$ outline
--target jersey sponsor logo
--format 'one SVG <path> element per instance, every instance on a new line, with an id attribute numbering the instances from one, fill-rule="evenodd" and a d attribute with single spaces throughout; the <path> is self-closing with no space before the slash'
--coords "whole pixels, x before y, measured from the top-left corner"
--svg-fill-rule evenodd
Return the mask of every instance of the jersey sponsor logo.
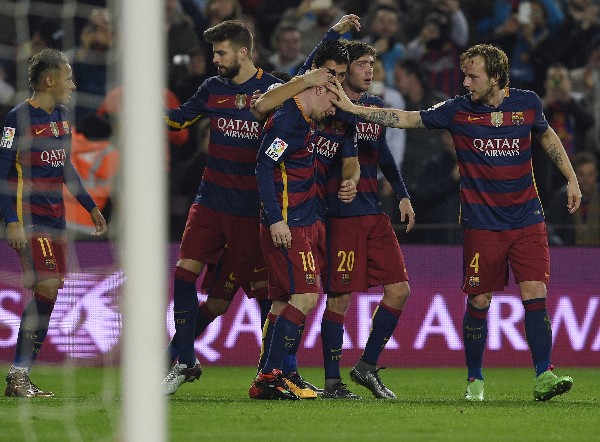
<path id="1" fill-rule="evenodd" d="M 36 129 L 35 132 L 36 135 L 40 135 L 42 133 L 47 129 L 45 128 L 43 128 L 39 130 Z"/>
<path id="2" fill-rule="evenodd" d="M 63 149 L 59 149 L 46 151 L 43 151 L 40 155 L 41 160 L 46 163 L 54 167 L 63 167 L 65 162 L 66 156 L 66 151 L 63 147 Z"/>
<path id="3" fill-rule="evenodd" d="M 254 140 L 258 140 L 260 135 L 260 123 L 251 121 L 225 118 L 219 118 L 217 121 L 217 127 L 222 131 L 223 135 L 235 138 L 241 138 Z"/>
<path id="4" fill-rule="evenodd" d="M 470 122 L 479 120 L 483 118 L 482 116 L 478 117 L 473 117 L 469 115 L 467 118 L 468 121 Z"/>
<path id="5" fill-rule="evenodd" d="M 491 124 L 496 127 L 500 127 L 503 123 L 503 113 L 501 112 L 493 112 L 490 114 L 491 120 Z"/>
<path id="6" fill-rule="evenodd" d="M 246 106 L 247 96 L 246 94 L 237 94 L 235 98 L 235 104 L 237 108 L 241 109 L 245 107 Z"/>
<path id="7" fill-rule="evenodd" d="M 512 112 L 511 116 L 511 120 L 513 124 L 518 126 L 523 124 L 525 120 L 523 111 L 518 111 L 520 112 Z"/>
<path id="8" fill-rule="evenodd" d="M 334 157 L 337 152 L 339 144 L 338 142 L 325 138 L 321 136 L 317 136 L 308 148 L 309 152 L 313 152 L 313 151 L 322 156 L 330 159 L 334 158 Z"/>
<path id="9" fill-rule="evenodd" d="M 265 154 L 275 161 L 277 162 L 288 146 L 286 142 L 277 137 L 276 137 L 267 150 L 266 150 Z"/>
<path id="10" fill-rule="evenodd" d="M 8 149 L 10 149 L 12 146 L 15 134 L 16 129 L 11 127 L 4 127 L 1 141 L 0 142 L 0 147 Z"/>
<path id="11" fill-rule="evenodd" d="M 494 157 L 499 157 L 516 156 L 520 155 L 519 138 L 511 139 L 477 139 L 473 139 L 473 147 L 482 152 L 487 156 Z"/>
<path id="12" fill-rule="evenodd" d="M 367 122 L 358 122 L 356 126 L 357 140 L 377 141 L 382 132 L 382 127 L 378 124 Z"/>

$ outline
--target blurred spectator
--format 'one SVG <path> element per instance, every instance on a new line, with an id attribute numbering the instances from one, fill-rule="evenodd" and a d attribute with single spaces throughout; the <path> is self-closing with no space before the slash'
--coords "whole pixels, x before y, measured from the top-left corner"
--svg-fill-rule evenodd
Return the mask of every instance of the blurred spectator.
<path id="1" fill-rule="evenodd" d="M 468 40 L 469 26 L 457 0 L 432 0 L 424 19 L 424 23 L 418 36 L 408 44 L 406 57 L 417 60 L 427 74 L 429 86 L 440 91 L 451 97 L 461 94 L 463 90 L 462 84 L 463 76 L 460 66 L 460 55 Z"/>
<path id="2" fill-rule="evenodd" d="M 452 137 L 448 131 L 442 130 L 440 134 L 442 143 L 436 153 L 424 161 L 421 172 L 417 177 L 416 185 L 410 197 L 419 201 L 422 208 L 419 214 L 419 225 L 430 225 L 423 232 L 423 242 L 437 244 L 462 244 L 462 229 L 459 223 L 460 201 L 460 177 L 456 154 Z"/>
<path id="3" fill-rule="evenodd" d="M 201 42 L 194 28 L 194 22 L 192 18 L 181 9 L 177 0 L 165 0 L 166 11 L 165 16 L 165 30 L 167 34 L 167 58 L 169 61 L 169 66 L 173 63 L 176 56 L 187 55 L 192 50 L 201 46 Z"/>
<path id="4" fill-rule="evenodd" d="M 110 219 L 109 201 L 111 196 L 113 184 L 119 165 L 119 151 L 110 143 L 111 128 L 109 123 L 104 119 L 94 116 L 89 116 L 82 119 L 79 127 L 73 127 L 71 161 L 78 172 L 84 185 L 104 215 L 106 219 Z M 78 239 L 95 239 L 90 234 L 96 227 L 90 218 L 89 214 L 65 188 L 64 195 L 66 213 L 67 229 Z"/>
<path id="5" fill-rule="evenodd" d="M 242 9 L 238 0 L 207 0 L 206 4 L 206 8 L 204 12 L 206 23 L 206 28 L 212 27 L 224 21 L 234 19 L 240 19 L 242 15 Z"/>
<path id="6" fill-rule="evenodd" d="M 263 0 L 261 5 L 258 9 L 256 16 L 260 26 L 261 34 L 264 37 L 262 42 L 265 47 L 271 50 L 275 49 L 273 45 L 274 41 L 272 39 L 273 30 L 276 30 L 282 23 L 282 16 L 290 9 L 295 9 L 300 4 L 302 0 L 288 0 L 284 1 L 280 0 Z"/>
<path id="7" fill-rule="evenodd" d="M 568 70 L 563 64 L 555 63 L 548 68 L 546 76 L 545 91 L 543 98 L 543 107 L 546 118 L 551 127 L 556 131 L 564 146 L 569 158 L 573 158 L 576 152 L 586 150 L 585 137 L 585 131 L 594 125 L 593 117 L 584 109 L 579 100 L 577 94 L 573 94 Z M 549 157 L 539 146 L 536 139 L 532 151 L 537 188 L 543 203 L 548 200 L 565 181 Z"/>
<path id="8" fill-rule="evenodd" d="M 393 6 L 379 5 L 374 13 L 372 21 L 366 31 L 366 35 L 363 40 L 374 47 L 378 52 L 383 63 L 386 74 L 385 81 L 388 86 L 394 86 L 394 67 L 397 61 L 404 57 L 406 50 L 404 45 L 399 41 L 398 36 L 400 29 L 400 21 L 399 10 Z"/>
<path id="9" fill-rule="evenodd" d="M 588 113 L 592 115 L 594 120 L 594 126 L 587 131 L 585 138 L 585 146 L 592 146 L 592 150 L 600 151 L 600 34 L 597 34 L 591 41 L 588 46 L 587 57 L 587 61 L 585 65 L 579 68 L 570 71 L 570 75 L 572 83 L 573 92 L 580 94 L 582 104 Z"/>
<path id="10" fill-rule="evenodd" d="M 169 86 L 176 96 L 182 102 L 195 94 L 199 87 L 208 76 L 207 72 L 206 53 L 203 47 L 198 47 L 191 50 L 187 57 L 183 56 L 179 57 L 181 64 L 173 64 L 170 76 Z"/>
<path id="11" fill-rule="evenodd" d="M 574 156 L 572 162 L 582 194 L 581 207 L 572 215 L 568 213 L 566 186 L 560 189 L 556 194 L 546 212 L 547 221 L 549 225 L 549 240 L 551 244 L 558 245 L 596 246 L 600 245 L 600 185 L 598 181 L 598 162 L 595 156 L 588 152 L 581 152 Z"/>
<path id="12" fill-rule="evenodd" d="M 270 53 L 264 46 L 262 43 L 262 38 L 260 29 L 258 25 L 258 22 L 254 16 L 247 14 L 242 14 L 240 19 L 246 26 L 249 30 L 253 36 L 253 49 L 252 60 L 256 66 L 262 66 L 266 63 Z"/>
<path id="13" fill-rule="evenodd" d="M 262 67 L 267 71 L 281 71 L 293 76 L 297 73 L 299 67 L 303 64 L 306 57 L 301 51 L 302 46 L 300 32 L 295 24 L 288 22 L 282 22 L 275 31 L 274 38 L 274 44 L 275 52 L 268 58 L 268 62 Z"/>
<path id="14" fill-rule="evenodd" d="M 12 102 L 13 97 L 15 93 L 15 89 L 13 85 L 8 81 L 8 77 L 7 73 L 2 65 L 0 65 L 0 106 L 10 106 Z"/>
<path id="15" fill-rule="evenodd" d="M 411 198 L 411 202 L 417 216 L 426 209 L 426 199 L 414 198 L 413 193 L 417 192 L 419 176 L 423 173 L 426 161 L 439 154 L 444 142 L 442 131 L 430 131 L 408 130 L 406 134 L 406 144 L 401 171 L 406 186 Z M 397 88 L 406 100 L 406 105 L 405 109 L 410 111 L 426 109 L 447 99 L 447 95 L 433 89 L 429 86 L 424 73 L 419 64 L 413 60 L 401 60 L 396 66 L 394 73 Z M 423 236 L 417 229 L 405 238 L 411 241 L 423 241 Z"/>
<path id="16" fill-rule="evenodd" d="M 71 64 L 73 73 L 73 79 L 77 88 L 74 93 L 75 111 L 74 116 L 76 128 L 84 118 L 94 114 L 100 105 L 106 93 L 107 85 L 107 66 L 115 61 L 110 58 L 115 55 L 112 50 L 114 41 L 112 22 L 108 10 L 103 8 L 92 9 L 87 23 L 82 30 L 79 37 L 79 46 L 75 49 Z"/>

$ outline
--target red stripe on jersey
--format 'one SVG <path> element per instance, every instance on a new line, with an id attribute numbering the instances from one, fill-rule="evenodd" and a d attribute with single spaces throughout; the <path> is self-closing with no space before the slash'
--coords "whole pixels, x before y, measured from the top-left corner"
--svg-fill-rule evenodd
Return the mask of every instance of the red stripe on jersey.
<path id="1" fill-rule="evenodd" d="M 509 126 L 527 124 L 533 124 L 535 119 L 535 111 L 532 109 L 520 112 L 490 112 L 481 114 L 461 111 L 456 113 L 454 117 L 454 122 L 456 123 L 483 126 Z M 502 118 L 502 123 L 500 124 L 496 121 L 492 122 L 492 114 L 501 114 Z"/>
<path id="2" fill-rule="evenodd" d="M 539 198 L 534 188 L 532 185 L 529 189 L 523 191 L 504 193 L 490 193 L 480 192 L 476 190 L 463 188 L 461 191 L 463 201 L 469 204 L 484 204 L 493 207 L 506 207 L 524 204 L 528 201 Z"/>
<path id="3" fill-rule="evenodd" d="M 49 216 L 55 218 L 61 218 L 65 216 L 64 210 L 64 206 L 61 202 L 60 204 L 50 204 L 42 206 L 40 205 L 30 205 L 29 209 L 32 214 L 43 216 Z"/>
<path id="4" fill-rule="evenodd" d="M 203 175 L 203 180 L 210 182 L 222 187 L 244 190 L 257 190 L 258 186 L 257 181 L 255 176 L 250 176 L 234 175 L 218 172 L 212 169 L 206 168 Z"/>
<path id="5" fill-rule="evenodd" d="M 249 107 L 251 97 L 246 94 L 239 94 L 233 95 L 210 95 L 207 103 L 207 107 L 217 109 L 241 109 Z"/>
<path id="6" fill-rule="evenodd" d="M 257 159 L 257 151 L 252 149 L 230 146 L 213 144 L 209 146 L 209 153 L 211 157 L 217 158 L 233 162 L 237 162 L 256 163 Z"/>
<path id="7" fill-rule="evenodd" d="M 518 179 L 526 175 L 530 175 L 532 172 L 532 167 L 530 162 L 526 162 L 520 165 L 502 166 L 492 166 L 485 164 L 463 163 L 459 163 L 459 168 L 461 176 L 467 176 L 473 179 L 498 180 L 511 180 Z"/>
<path id="8" fill-rule="evenodd" d="M 357 191 L 362 193 L 363 192 L 377 192 L 378 187 L 378 183 L 376 179 L 368 178 L 360 178 L 359 183 L 358 181 Z"/>
<path id="9" fill-rule="evenodd" d="M 61 176 L 51 177 L 43 177 L 45 178 L 36 177 L 35 180 L 31 180 L 29 190 L 33 191 L 34 193 L 45 194 L 58 191 L 62 191 L 62 186 L 64 180 L 62 174 Z"/>

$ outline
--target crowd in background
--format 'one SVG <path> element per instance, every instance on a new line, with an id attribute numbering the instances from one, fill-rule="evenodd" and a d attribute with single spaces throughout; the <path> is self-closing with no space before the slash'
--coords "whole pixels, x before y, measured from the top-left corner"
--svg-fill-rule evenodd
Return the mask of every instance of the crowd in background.
<path id="1" fill-rule="evenodd" d="M 172 108 L 187 100 L 207 77 L 217 74 L 212 62 L 212 48 L 203 41 L 202 31 L 229 18 L 242 19 L 256 38 L 253 56 L 256 67 L 294 75 L 325 32 L 345 14 L 352 13 L 361 16 L 361 32 L 343 36 L 368 42 L 380 53 L 369 92 L 382 97 L 388 106 L 408 110 L 423 109 L 464 92 L 458 56 L 470 45 L 482 42 L 494 43 L 506 52 L 510 61 L 510 86 L 533 90 L 542 98 L 547 119 L 560 137 L 575 168 L 584 198 L 577 216 L 567 217 L 564 179 L 534 140 L 533 160 L 536 183 L 548 222 L 551 245 L 600 245 L 600 185 L 598 179 L 598 160 L 600 156 L 600 1 L 594 0 L 178 0 L 164 0 L 166 10 L 164 26 L 168 80 L 165 90 L 165 103 Z M 110 222 L 118 218 L 118 198 L 113 191 L 119 158 L 118 123 L 120 88 L 116 66 L 120 42 L 115 21 L 103 0 L 31 2 L 25 9 L 18 0 L 2 0 L 0 12 L 0 117 L 28 95 L 25 67 L 30 56 L 46 46 L 61 49 L 69 55 L 77 88 L 71 104 L 74 114 L 73 161 L 82 176 L 84 183 Z M 403 176 L 417 216 L 417 226 L 408 236 L 401 227 L 396 230 L 401 243 L 459 244 L 459 173 L 451 138 L 446 131 L 408 131 L 388 129 L 388 140 Z M 166 168 L 169 172 L 170 240 L 178 241 L 201 178 L 207 146 L 208 124 L 204 120 L 184 131 L 169 132 Z M 384 178 L 380 179 L 380 197 L 392 222 L 400 227 L 398 203 Z M 76 234 L 86 231 L 86 227 L 67 203 L 69 228 Z M 55 4 L 75 5 L 70 16 Z"/>

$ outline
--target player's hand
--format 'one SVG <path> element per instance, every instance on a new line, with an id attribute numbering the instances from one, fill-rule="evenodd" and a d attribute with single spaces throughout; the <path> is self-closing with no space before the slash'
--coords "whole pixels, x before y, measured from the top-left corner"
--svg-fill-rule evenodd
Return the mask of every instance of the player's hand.
<path id="1" fill-rule="evenodd" d="M 325 86 L 328 90 L 334 93 L 338 97 L 331 100 L 332 104 L 345 111 L 350 112 L 355 106 L 350 100 L 344 91 L 341 85 L 337 79 L 334 79 L 334 83 L 327 83 Z"/>
<path id="2" fill-rule="evenodd" d="M 260 121 L 264 121 L 266 119 L 266 115 L 263 114 L 256 109 L 256 103 L 262 94 L 263 93 L 259 90 L 255 90 L 251 98 L 250 103 L 250 111 L 251 113 L 256 119 Z"/>
<path id="3" fill-rule="evenodd" d="M 271 225 L 270 228 L 271 236 L 275 247 L 282 247 L 286 249 L 291 248 L 292 242 L 292 237 L 291 232 L 286 222 L 282 220 Z"/>
<path id="4" fill-rule="evenodd" d="M 567 208 L 570 214 L 573 214 L 579 207 L 581 203 L 582 195 L 579 185 L 577 179 L 568 181 L 567 190 Z"/>
<path id="5" fill-rule="evenodd" d="M 341 201 L 345 203 L 349 203 L 354 200 L 357 194 L 357 188 L 355 183 L 351 180 L 344 180 L 341 184 L 340 188 L 338 192 L 338 197 Z"/>
<path id="6" fill-rule="evenodd" d="M 306 89 L 313 87 L 321 87 L 333 82 L 334 76 L 328 68 L 321 68 L 310 70 L 301 76 L 303 80 Z"/>
<path id="7" fill-rule="evenodd" d="M 403 198 L 399 204 L 400 214 L 400 218 L 401 222 L 407 221 L 406 233 L 409 233 L 415 225 L 415 213 L 413 209 L 409 198 Z"/>
<path id="8" fill-rule="evenodd" d="M 6 227 L 7 237 L 7 242 L 10 247 L 16 250 L 21 250 L 27 246 L 27 242 L 24 229 L 21 223 L 17 221 L 18 222 L 13 222 L 7 223 Z"/>
<path id="9" fill-rule="evenodd" d="M 95 230 L 90 234 L 93 236 L 101 236 L 105 234 L 107 230 L 107 224 L 105 219 L 98 207 L 94 207 L 90 213 L 91 218 L 95 225 Z"/>
<path id="10" fill-rule="evenodd" d="M 341 35 L 353 29 L 360 32 L 360 17 L 353 14 L 349 14 L 344 16 L 331 28 L 336 32 Z"/>

